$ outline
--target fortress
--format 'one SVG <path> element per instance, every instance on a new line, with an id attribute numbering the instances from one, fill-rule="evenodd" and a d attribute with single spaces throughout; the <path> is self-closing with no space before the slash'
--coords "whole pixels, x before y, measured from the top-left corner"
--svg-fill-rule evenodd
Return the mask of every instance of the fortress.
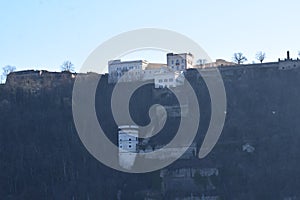
<path id="1" fill-rule="evenodd" d="M 185 53 L 177 54 L 171 53 L 167 54 L 167 64 L 159 63 L 150 63 L 144 60 L 129 61 L 113 60 L 108 62 L 108 74 L 102 76 L 108 76 L 108 83 L 113 84 L 120 82 L 127 83 L 125 82 L 143 81 L 152 80 L 155 88 L 176 87 L 184 84 L 184 80 L 186 75 L 197 69 L 201 71 L 202 76 L 212 77 L 211 69 L 219 69 L 224 79 L 230 79 L 241 78 L 241 76 L 250 76 L 257 73 L 262 70 L 290 70 L 300 68 L 300 62 L 299 58 L 295 59 L 290 58 L 289 52 L 287 52 L 287 58 L 283 59 L 278 59 L 278 62 L 274 62 L 253 64 L 238 64 L 220 59 L 217 59 L 216 62 L 210 63 L 193 64 L 193 55 L 190 53 Z M 10 73 L 7 77 L 6 85 L 13 88 L 20 87 L 36 92 L 43 88 L 49 88 L 58 86 L 62 84 L 73 83 L 74 80 L 79 74 L 66 71 L 64 72 L 51 72 L 44 70 L 27 70 L 25 71 L 19 71 Z M 92 73 L 88 73 L 79 75 L 87 77 L 100 74 Z"/>
<path id="2" fill-rule="evenodd" d="M 158 119 L 166 118 L 165 126 L 160 133 L 145 141 L 136 140 L 136 133 L 140 130 L 126 122 L 120 127 L 116 124 L 109 106 L 111 102 L 111 95 L 116 83 L 109 81 L 110 74 L 98 74 L 92 73 L 80 74 L 67 72 L 27 71 L 13 72 L 8 75 L 6 84 L 0 86 L 0 109 L 1 141 L 1 164 L 0 169 L 3 173 L 1 180 L 5 188 L 0 191 L 0 196 L 8 197 L 12 195 L 24 199 L 30 199 L 33 192 L 28 186 L 36 184 L 34 192 L 40 195 L 36 199 L 59 194 L 67 194 L 63 199 L 68 199 L 72 194 L 78 199 L 86 199 L 82 196 L 85 184 L 97 185 L 97 188 L 90 188 L 91 192 L 107 199 L 114 199 L 118 189 L 122 191 L 125 199 L 133 199 L 141 193 L 145 196 L 158 195 L 157 199 L 183 199 L 193 194 L 194 199 L 299 199 L 300 193 L 299 151 L 300 131 L 299 117 L 300 113 L 300 86 L 300 59 L 291 59 L 288 54 L 286 58 L 270 63 L 238 65 L 218 59 L 215 63 L 201 63 L 184 68 L 177 67 L 175 59 L 173 69 L 171 64 L 161 64 L 137 62 L 142 67 L 141 71 L 151 70 L 158 73 L 153 76 L 146 72 L 152 80 L 134 93 L 130 101 L 130 113 L 134 122 L 141 127 L 149 123 L 148 115 L 150 107 L 155 104 L 163 105 L 166 111 L 156 110 L 162 116 Z M 119 173 L 102 165 L 86 151 L 77 135 L 72 116 L 72 87 L 76 77 L 89 78 L 102 76 L 95 97 L 95 107 L 99 123 L 111 141 L 118 145 L 122 165 L 131 166 L 130 153 L 140 150 L 146 152 L 161 148 L 173 137 L 177 130 L 182 112 L 187 119 L 193 108 L 189 104 L 188 94 L 183 107 L 179 106 L 176 98 L 168 88 L 173 86 L 164 84 L 162 88 L 156 88 L 154 77 L 160 73 L 157 68 L 167 69 L 170 74 L 177 71 L 192 85 L 199 101 L 200 113 L 199 127 L 195 140 L 183 157 L 161 171 L 140 175 Z M 211 72 L 216 69 L 220 70 L 226 91 L 227 102 L 226 119 L 221 136 L 213 150 L 203 159 L 198 159 L 196 155 L 202 142 L 211 118 L 211 102 L 209 93 L 203 80 L 203 75 L 213 81 L 218 81 Z M 184 85 L 176 85 L 174 90 L 185 93 Z M 57 185 L 67 185 L 70 190 L 58 191 Z M 142 81 L 144 80 L 120 81 L 120 85 L 125 87 L 133 81 Z M 138 185 L 139 189 L 128 187 L 124 189 L 124 185 Z M 123 65 L 121 61 L 115 61 L 119 66 Z M 99 191 L 100 186 L 106 189 Z M 119 68 L 117 72 L 124 73 Z"/>

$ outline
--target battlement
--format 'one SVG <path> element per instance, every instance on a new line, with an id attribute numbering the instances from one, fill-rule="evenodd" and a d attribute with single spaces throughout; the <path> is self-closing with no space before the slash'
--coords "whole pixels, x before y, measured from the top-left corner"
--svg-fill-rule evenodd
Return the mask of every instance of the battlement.
<path id="1" fill-rule="evenodd" d="M 196 70 L 200 70 L 202 76 L 208 77 L 212 77 L 216 76 L 215 70 L 219 70 L 224 78 L 230 80 L 239 79 L 242 77 L 247 78 L 256 77 L 260 74 L 261 70 L 268 71 L 281 71 L 294 70 L 300 68 L 300 62 L 299 58 L 295 59 L 290 58 L 289 52 L 287 52 L 287 58 L 281 60 L 280 58 L 277 62 L 262 63 L 248 64 L 242 64 L 238 65 L 233 63 L 222 60 L 218 60 L 214 63 L 210 65 L 206 65 L 210 67 L 201 67 L 200 65 L 196 65 L 192 68 L 186 69 L 188 70 L 184 72 L 184 76 L 192 76 L 195 74 Z M 51 72 L 44 70 L 27 70 L 23 71 L 19 71 L 10 73 L 7 77 L 5 85 L 14 88 L 21 87 L 25 89 L 36 90 L 43 88 L 54 87 L 65 84 L 72 84 L 75 78 L 80 74 L 80 78 L 87 78 L 94 75 L 98 76 L 102 74 L 92 73 L 86 73 L 82 74 L 72 73 L 67 71 L 61 72 Z M 161 74 L 159 73 L 153 73 L 157 70 L 162 70 L 164 66 L 160 68 L 156 69 L 158 66 L 162 66 L 162 64 L 157 65 L 153 72 L 152 68 L 144 71 L 152 72 L 150 78 L 157 74 L 156 81 L 155 83 L 162 79 L 159 75 Z M 168 81 L 170 79 L 174 80 L 174 77 L 168 77 Z M 114 61 L 112 62 L 120 63 L 120 61 Z M 136 61 L 139 63 L 144 61 L 140 61 Z M 130 81 L 136 81 L 134 79 Z M 148 74 L 143 74 L 144 76 Z M 149 78 L 144 78 L 145 80 Z M 172 73 L 166 74 L 168 75 Z M 200 76 L 197 72 L 198 76 Z M 262 74 L 266 75 L 265 73 Z"/>
<path id="2" fill-rule="evenodd" d="M 28 70 L 24 71 L 19 71 L 10 73 L 7 77 L 7 79 L 5 85 L 12 88 L 22 87 L 22 88 L 30 90 L 33 92 L 39 91 L 42 88 L 55 87 L 62 84 L 71 83 L 76 76 L 76 74 L 75 73 L 67 72 L 49 72 L 45 70 Z"/>
<path id="3" fill-rule="evenodd" d="M 297 57 L 297 60 L 287 59 L 283 61 L 279 60 L 278 65 L 279 65 L 279 69 L 282 70 L 288 70 L 295 69 L 300 67 L 300 61 Z"/>

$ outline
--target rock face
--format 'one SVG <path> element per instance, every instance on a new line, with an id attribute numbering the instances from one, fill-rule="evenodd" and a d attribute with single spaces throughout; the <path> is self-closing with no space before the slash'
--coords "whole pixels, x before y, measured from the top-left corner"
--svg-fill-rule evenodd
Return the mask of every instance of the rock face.
<path id="1" fill-rule="evenodd" d="M 20 72 L 13 73 L 8 77 L 6 85 L 0 85 L 0 199 L 142 199 L 146 197 L 154 199 L 169 199 L 210 196 L 226 199 L 275 199 L 300 198 L 300 158 L 299 154 L 300 128 L 299 118 L 300 114 L 300 74 L 299 61 L 295 61 L 291 64 L 290 60 L 258 65 L 245 65 L 220 68 L 225 86 L 227 98 L 226 122 L 220 139 L 210 154 L 202 160 L 195 158 L 178 160 L 163 170 L 168 176 L 160 176 L 160 171 L 143 174 L 128 174 L 119 172 L 109 168 L 100 163 L 87 152 L 77 135 L 72 116 L 71 99 L 73 83 L 76 74 L 42 72 L 30 71 L 25 75 Z M 149 123 L 148 111 L 151 105 L 158 103 L 171 108 L 179 105 L 175 97 L 168 89 L 157 90 L 151 84 L 138 89 L 133 95 L 129 105 L 132 118 L 140 127 Z M 117 145 L 118 127 L 115 123 L 109 106 L 111 95 L 114 85 L 107 84 L 107 75 L 103 75 L 96 94 L 96 108 L 99 122 L 110 140 Z M 201 113 L 198 133 L 195 142 L 200 146 L 206 133 L 211 114 L 209 93 L 202 78 L 194 69 L 187 71 L 186 78 L 192 85 L 198 96 Z M 171 115 L 167 117 L 165 126 L 160 133 L 149 140 L 149 145 L 158 146 L 168 143 L 174 135 L 180 122 L 178 115 Z M 180 179 L 172 176 L 172 171 L 199 172 L 196 176 L 194 172 L 187 178 Z M 207 169 L 213 169 L 219 173 L 206 177 L 200 174 Z M 177 190 L 176 185 L 185 184 L 182 191 Z M 190 113 L 193 108 L 185 108 Z"/>

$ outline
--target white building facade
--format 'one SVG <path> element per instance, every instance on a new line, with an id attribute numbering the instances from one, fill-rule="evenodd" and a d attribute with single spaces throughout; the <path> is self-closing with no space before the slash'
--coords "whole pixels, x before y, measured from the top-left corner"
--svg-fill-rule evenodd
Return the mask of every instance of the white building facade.
<path id="1" fill-rule="evenodd" d="M 108 67 L 109 75 L 108 82 L 111 83 L 123 82 L 140 81 L 153 80 L 155 88 L 166 88 L 175 87 L 184 84 L 184 75 L 183 73 L 186 69 L 193 68 L 193 55 L 190 53 L 183 53 L 179 54 L 169 53 L 167 56 L 167 64 L 155 63 L 149 63 L 144 60 L 129 61 L 113 60 L 108 62 Z"/>
<path id="2" fill-rule="evenodd" d="M 137 152 L 138 136 L 139 128 L 138 126 L 130 125 L 126 125 L 122 126 L 119 126 L 118 134 L 119 148 L 120 152 Z"/>
<path id="3" fill-rule="evenodd" d="M 148 64 L 148 62 L 144 60 L 129 61 L 113 60 L 108 62 L 109 82 L 110 83 L 115 83 L 118 81 L 125 82 L 136 81 L 141 79 L 141 76 L 143 71 L 146 67 Z"/>
<path id="4" fill-rule="evenodd" d="M 135 161 L 136 155 L 138 151 L 138 139 L 139 127 L 134 125 L 126 125 L 122 126 L 119 126 L 118 135 L 119 158 L 119 163 L 123 168 L 130 169 L 133 165 Z"/>
<path id="5" fill-rule="evenodd" d="M 176 71 L 165 71 L 167 72 L 162 72 L 155 75 L 154 78 L 154 82 L 155 88 L 165 88 L 176 87 L 180 85 L 183 85 L 184 81 L 184 76 L 182 72 Z"/>
<path id="6" fill-rule="evenodd" d="M 187 69 L 193 68 L 193 60 L 194 58 L 192 54 L 190 53 L 183 53 L 179 54 L 169 53 L 167 55 L 167 66 L 176 71 L 185 71 Z"/>

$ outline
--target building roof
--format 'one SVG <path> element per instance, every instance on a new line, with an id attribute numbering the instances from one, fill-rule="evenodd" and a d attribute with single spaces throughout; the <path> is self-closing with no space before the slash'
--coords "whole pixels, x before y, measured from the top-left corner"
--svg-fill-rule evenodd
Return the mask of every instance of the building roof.
<path id="1" fill-rule="evenodd" d="M 123 63 L 121 64 L 130 63 L 140 63 L 138 62 L 144 63 L 148 63 L 148 61 L 146 60 L 138 60 L 126 61 L 122 61 L 119 59 L 117 60 L 112 60 L 108 61 L 109 66 L 110 65 L 114 64 L 118 64 Z"/>
<path id="2" fill-rule="evenodd" d="M 232 66 L 237 65 L 236 63 L 224 60 L 225 59 L 216 59 L 216 61 L 214 62 L 202 64 L 194 65 L 195 68 L 203 68 L 212 67 L 227 66 Z"/>
<path id="3" fill-rule="evenodd" d="M 192 53 L 188 52 L 189 53 L 168 53 L 167 56 L 183 56 L 188 55 L 192 57 L 194 57 Z"/>
<path id="4" fill-rule="evenodd" d="M 158 69 L 162 67 L 167 67 L 167 64 L 159 63 L 148 63 L 148 64 L 145 69 L 147 70 L 154 69 Z"/>

